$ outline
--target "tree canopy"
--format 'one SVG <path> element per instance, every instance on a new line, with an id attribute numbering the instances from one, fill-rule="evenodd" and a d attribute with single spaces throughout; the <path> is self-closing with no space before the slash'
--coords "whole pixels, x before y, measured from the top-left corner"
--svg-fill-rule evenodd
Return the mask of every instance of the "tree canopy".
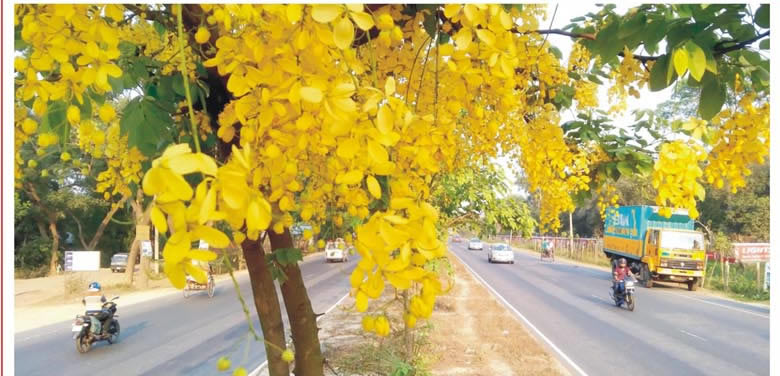
<path id="1" fill-rule="evenodd" d="M 407 328 L 430 315 L 442 283 L 424 264 L 446 254 L 446 245 L 435 230 L 441 213 L 430 201 L 435 181 L 458 169 L 488 165 L 493 158 L 504 155 L 522 168 L 532 193 L 539 195 L 542 228 L 558 230 L 560 213 L 573 210 L 577 198 L 625 175 L 652 175 L 657 204 L 666 208 L 684 207 L 697 218 L 696 202 L 705 198 L 704 184 L 742 189 L 750 163 L 763 163 L 769 149 L 768 58 L 753 46 L 768 50 L 769 4 L 752 11 L 747 5 L 713 4 L 642 5 L 618 15 L 613 4 L 575 19 L 562 31 L 542 27 L 545 5 L 446 4 L 405 5 L 359 4 L 41 5 L 15 5 L 15 177 L 18 188 L 28 180 L 68 168 L 90 175 L 101 165 L 94 188 L 114 203 L 132 196 L 142 178 L 142 191 L 154 201 L 147 210 L 157 230 L 172 233 L 163 251 L 166 273 L 174 286 L 183 287 L 186 272 L 201 280 L 206 277 L 193 268 L 190 259 L 215 260 L 214 252 L 191 249 L 198 238 L 220 248 L 232 241 L 249 246 L 268 233 L 275 251 L 286 246 L 295 217 L 309 223 L 343 223 L 346 215 L 360 219 L 355 247 L 363 258 L 350 279 L 360 312 L 378 310 L 368 302 L 381 296 L 386 282 L 398 290 L 412 291 L 404 315 Z M 677 80 L 684 80 L 700 90 L 697 112 L 670 138 L 656 142 L 652 121 L 637 119 L 634 135 L 608 126 L 604 118 L 625 109 L 625 98 L 645 87 L 659 91 Z M 317 339 L 308 297 L 292 292 L 303 284 L 294 262 L 270 263 L 290 276 L 282 289 L 285 299 L 309 308 L 290 313 L 296 342 L 296 367 L 311 375 L 322 355 L 310 345 Z M 553 39 L 564 35 L 576 40 L 569 62 L 563 62 Z M 597 88 L 609 86 L 611 113 L 598 112 Z M 578 120 L 561 125 L 560 111 L 569 107 L 579 112 Z M 381 336 L 389 334 L 387 319 L 368 329 Z M 50 160 L 52 167 L 41 170 L 33 162 L 35 156 Z M 725 108 L 727 88 L 738 99 Z M 228 224 L 229 232 L 217 229 L 217 223 Z M 705 128 L 712 137 L 699 137 Z"/>

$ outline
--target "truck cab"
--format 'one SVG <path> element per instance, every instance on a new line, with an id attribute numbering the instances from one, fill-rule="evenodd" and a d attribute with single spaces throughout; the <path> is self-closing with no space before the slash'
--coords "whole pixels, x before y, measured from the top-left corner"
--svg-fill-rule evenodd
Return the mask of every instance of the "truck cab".
<path id="1" fill-rule="evenodd" d="M 646 287 L 651 287 L 654 280 L 682 283 L 687 284 L 689 290 L 695 290 L 698 283 L 704 274 L 704 261 L 705 255 L 703 234 L 694 230 L 693 221 L 685 210 L 675 210 L 669 218 L 659 215 L 659 207 L 647 206 L 624 206 L 612 211 L 605 222 L 604 251 L 606 256 L 612 259 L 614 266 L 618 258 L 625 257 L 634 272 L 638 274 Z"/>

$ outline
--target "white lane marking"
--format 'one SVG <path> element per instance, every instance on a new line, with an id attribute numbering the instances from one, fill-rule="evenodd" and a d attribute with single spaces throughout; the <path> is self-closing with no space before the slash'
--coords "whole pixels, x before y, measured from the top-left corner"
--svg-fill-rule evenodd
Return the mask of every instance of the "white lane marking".
<path id="1" fill-rule="evenodd" d="M 685 334 L 698 339 L 706 342 L 706 339 L 703 338 L 694 334 L 681 329 L 680 332 L 681 332 Z"/>
<path id="2" fill-rule="evenodd" d="M 334 304 L 329 308 L 327 309 L 323 315 L 317 317 L 316 320 L 317 322 L 328 313 L 331 311 L 343 301 L 349 294 L 350 293 L 348 293 L 343 296 Z M 257 368 L 250 372 L 248 376 L 255 376 L 259 375 L 262 370 L 267 366 L 268 361 L 266 360 L 257 367 Z"/>
<path id="3" fill-rule="evenodd" d="M 717 306 L 735 311 L 753 315 L 764 318 L 769 319 L 769 316 L 754 312 L 746 310 L 725 305 L 713 302 L 680 294 L 676 293 L 668 293 L 671 295 L 693 300 Z"/>
<path id="4" fill-rule="evenodd" d="M 563 359 L 582 376 L 587 376 L 587 373 L 583 370 L 575 363 L 559 348 L 549 339 L 520 312 L 516 309 L 502 296 L 495 290 L 460 258 L 455 252 L 449 252 L 456 256 L 461 262 L 480 282 L 484 286 L 500 300 L 501 300 L 504 305 L 513 311 L 516 315 L 522 319 L 524 323 L 528 326 L 553 349 L 557 352 L 559 356 Z"/>

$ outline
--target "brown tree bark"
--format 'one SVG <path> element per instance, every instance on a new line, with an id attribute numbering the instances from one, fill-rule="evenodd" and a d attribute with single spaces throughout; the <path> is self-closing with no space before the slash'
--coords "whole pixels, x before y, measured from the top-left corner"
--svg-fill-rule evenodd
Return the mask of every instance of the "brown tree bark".
<path id="1" fill-rule="evenodd" d="M 241 246 L 249 274 L 255 306 L 259 319 L 264 339 L 280 348 L 286 348 L 284 336 L 284 328 L 279 301 L 274 282 L 265 260 L 264 252 L 259 240 L 246 239 L 242 242 Z M 268 361 L 269 376 L 289 376 L 289 365 L 282 360 L 278 350 L 268 344 L 265 344 L 266 354 Z"/>
<path id="2" fill-rule="evenodd" d="M 130 193 L 123 195 L 121 199 L 114 205 L 110 209 L 101 222 L 91 240 L 86 246 L 87 250 L 93 250 L 95 249 L 107 226 L 110 222 L 114 215 L 118 210 L 122 206 L 123 206 L 131 194 Z M 80 225 L 78 230 L 81 230 Z"/>
<path id="3" fill-rule="evenodd" d="M 290 324 L 295 351 L 295 366 L 294 371 L 295 375 L 316 376 L 323 376 L 323 369 L 324 359 L 322 355 L 318 333 L 319 329 L 316 324 L 316 318 L 303 281 L 301 272 L 298 264 L 294 263 L 281 268 L 286 276 L 285 282 L 281 284 L 281 290 Z M 277 234 L 272 231 L 268 232 L 272 250 L 293 247 L 293 241 L 288 228 L 283 234 Z"/>
<path id="4" fill-rule="evenodd" d="M 125 272 L 125 280 L 128 285 L 133 285 L 134 271 L 140 248 L 140 237 L 136 230 L 135 237 L 130 250 L 128 258 L 127 265 Z M 141 189 L 138 188 L 135 201 L 131 201 L 134 217 L 134 223 L 136 226 L 141 225 L 148 225 L 150 222 L 149 212 L 144 210 L 143 205 L 143 193 Z"/>
<path id="5" fill-rule="evenodd" d="M 59 237 L 56 226 L 56 220 L 50 215 L 49 224 L 49 230 L 51 234 L 52 240 L 51 256 L 50 265 L 50 270 L 49 275 L 56 275 L 57 271 L 57 267 L 59 259 L 58 255 L 59 241 Z"/>

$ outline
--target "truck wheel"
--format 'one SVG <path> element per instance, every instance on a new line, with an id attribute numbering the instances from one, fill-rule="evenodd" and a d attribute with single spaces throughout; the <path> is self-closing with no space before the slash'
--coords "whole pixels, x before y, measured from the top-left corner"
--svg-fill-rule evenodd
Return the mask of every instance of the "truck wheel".
<path id="1" fill-rule="evenodd" d="M 652 276 L 647 265 L 648 264 L 643 264 L 640 272 L 643 283 L 646 288 L 652 288 L 653 284 Z"/>
<path id="2" fill-rule="evenodd" d="M 696 291 L 698 286 L 698 280 L 696 279 L 687 282 L 689 292 L 690 291 Z"/>

